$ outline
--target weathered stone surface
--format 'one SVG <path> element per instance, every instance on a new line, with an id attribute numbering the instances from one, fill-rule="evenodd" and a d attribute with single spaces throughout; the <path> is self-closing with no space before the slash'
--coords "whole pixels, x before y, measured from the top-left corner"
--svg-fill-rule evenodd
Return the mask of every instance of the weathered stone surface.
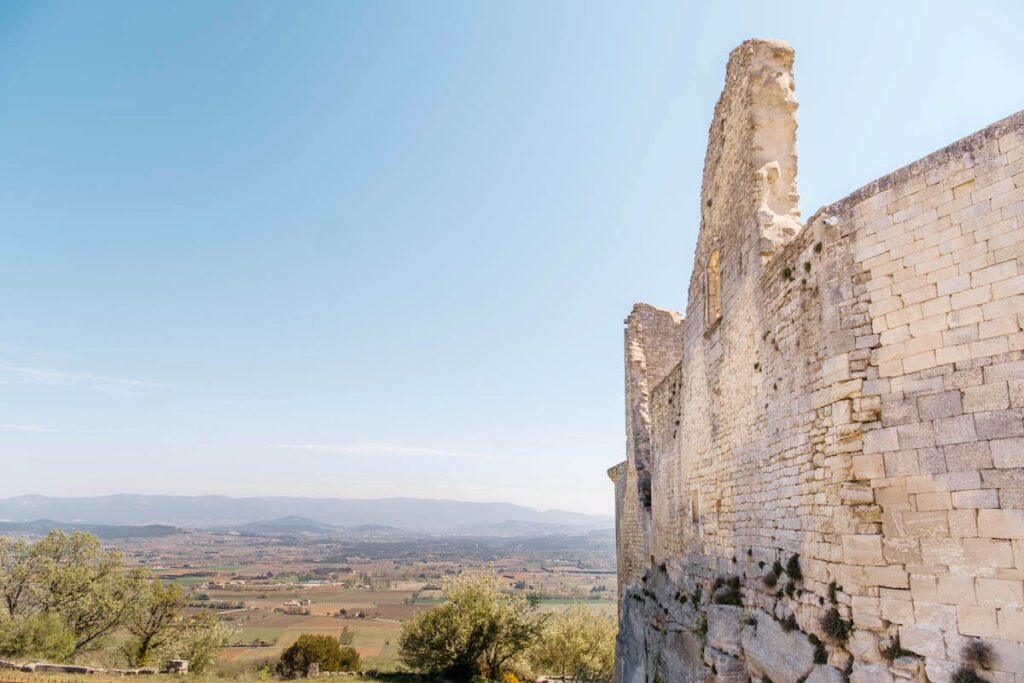
<path id="1" fill-rule="evenodd" d="M 849 683 L 894 683 L 894 679 L 888 668 L 884 665 L 855 662 L 849 678 Z"/>
<path id="2" fill-rule="evenodd" d="M 733 655 L 739 655 L 742 646 L 743 626 L 740 621 L 744 614 L 744 610 L 740 607 L 724 605 L 708 605 L 707 614 L 708 631 L 707 635 L 709 646 Z"/>
<path id="3" fill-rule="evenodd" d="M 46 663 L 36 663 L 33 670 L 40 673 L 55 673 L 78 674 L 84 674 L 91 673 L 93 670 L 86 666 L 62 664 Z"/>
<path id="4" fill-rule="evenodd" d="M 687 630 L 667 632 L 653 651 L 652 672 L 656 669 L 661 681 L 678 681 L 682 683 L 705 683 L 711 670 L 703 663 L 703 645 L 699 636 Z"/>
<path id="5" fill-rule="evenodd" d="M 846 675 L 842 671 L 832 666 L 823 665 L 816 666 L 804 683 L 846 683 L 847 679 Z"/>
<path id="6" fill-rule="evenodd" d="M 883 659 L 879 647 L 880 637 L 875 633 L 861 629 L 857 629 L 851 635 L 847 644 L 847 650 L 852 654 L 855 659 L 868 663 L 883 663 Z"/>
<path id="7" fill-rule="evenodd" d="M 749 678 L 745 670 L 743 662 L 737 657 L 707 646 L 704 651 L 704 660 L 711 668 L 714 675 L 714 683 L 747 683 Z"/>
<path id="8" fill-rule="evenodd" d="M 625 322 L 627 459 L 608 472 L 615 483 L 620 607 L 616 680 L 639 683 L 698 680 L 738 659 L 752 678 L 767 676 L 777 683 L 852 668 L 851 681 L 950 679 L 967 638 L 991 639 L 999 655 L 990 676 L 1003 683 L 1024 672 L 1024 391 L 1024 111 L 875 181 L 800 222 L 796 180 L 796 118 L 791 49 L 778 41 L 752 40 L 732 52 L 711 127 L 701 194 L 702 217 L 685 315 L 639 303 Z M 825 635 L 821 619 L 830 610 L 856 628 L 845 645 Z M 893 664 L 882 660 L 877 643 L 899 633 L 902 646 L 919 655 Z M 813 666 L 814 649 L 804 631 L 825 640 L 829 668 Z M 715 597 L 743 607 L 710 604 Z"/>
<path id="9" fill-rule="evenodd" d="M 781 625 L 770 616 L 760 611 L 756 613 L 756 628 L 744 630 L 742 642 L 745 659 L 749 670 L 758 674 L 769 677 L 774 683 L 798 683 L 805 676 L 809 674 L 814 666 L 814 648 L 804 634 L 797 631 L 786 632 Z"/>

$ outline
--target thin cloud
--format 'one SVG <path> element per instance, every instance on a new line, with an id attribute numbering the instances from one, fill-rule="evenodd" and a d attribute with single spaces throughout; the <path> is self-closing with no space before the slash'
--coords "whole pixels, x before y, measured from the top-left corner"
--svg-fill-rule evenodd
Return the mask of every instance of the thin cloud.
<path id="1" fill-rule="evenodd" d="M 81 386 L 93 389 L 109 391 L 149 388 L 161 388 L 169 385 L 150 381 L 85 373 L 48 370 L 24 366 L 0 363 L 0 384 L 34 384 L 56 386 Z"/>
<path id="2" fill-rule="evenodd" d="M 268 445 L 272 448 L 291 450 L 330 453 L 345 455 L 372 455 L 395 456 L 430 457 L 443 457 L 484 460 L 495 459 L 491 455 L 441 449 L 410 447 L 387 444 L 302 444 L 274 443 Z"/>
<path id="3" fill-rule="evenodd" d="M 0 430 L 28 432 L 35 433 L 55 433 L 59 430 L 52 428 L 38 425 L 16 424 L 0 424 Z"/>

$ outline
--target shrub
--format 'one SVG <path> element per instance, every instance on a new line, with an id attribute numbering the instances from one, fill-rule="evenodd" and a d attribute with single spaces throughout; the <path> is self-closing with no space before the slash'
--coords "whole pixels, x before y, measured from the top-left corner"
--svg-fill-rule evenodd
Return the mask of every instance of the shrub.
<path id="1" fill-rule="evenodd" d="M 777 584 L 778 578 L 774 573 L 768 573 L 761 578 L 765 586 L 770 589 L 774 589 Z"/>
<path id="2" fill-rule="evenodd" d="M 780 622 L 782 627 L 784 631 L 789 632 L 798 629 L 798 623 L 796 619 L 794 614 L 790 614 Z"/>
<path id="3" fill-rule="evenodd" d="M 967 666 L 963 666 L 954 672 L 950 680 L 953 683 L 989 683 L 988 681 L 980 676 L 971 668 Z"/>
<path id="4" fill-rule="evenodd" d="M 614 617 L 595 614 L 582 605 L 574 605 L 564 612 L 554 614 L 546 623 L 542 635 L 526 655 L 533 670 L 583 683 L 610 682 L 614 677 L 614 654 L 617 625 Z M 506 671 L 500 680 L 505 681 Z"/>
<path id="5" fill-rule="evenodd" d="M 342 647 L 338 639 L 328 635 L 310 634 L 301 634 L 295 643 L 283 652 L 277 669 L 280 674 L 288 678 L 306 675 L 311 665 L 317 664 L 321 671 L 338 671 L 359 669 L 359 654 L 351 647 Z"/>
<path id="6" fill-rule="evenodd" d="M 973 639 L 964 645 L 961 652 L 962 659 L 970 666 L 980 668 L 984 670 L 990 669 L 993 663 L 993 654 L 991 646 L 987 643 L 979 639 Z"/>
<path id="7" fill-rule="evenodd" d="M 780 575 L 784 573 L 784 568 L 781 562 L 777 559 L 773 562 L 772 569 L 772 575 L 773 573 L 777 579 Z"/>
<path id="8" fill-rule="evenodd" d="M 881 653 L 884 658 L 891 661 L 903 656 L 911 656 L 917 654 L 913 652 L 905 649 L 901 646 L 900 640 L 898 635 L 897 635 L 890 639 L 889 643 L 886 647 L 882 649 Z"/>
<path id="9" fill-rule="evenodd" d="M 399 644 L 399 655 L 406 666 L 426 674 L 458 680 L 470 680 L 474 675 L 481 674 L 495 680 L 514 659 L 524 654 L 539 639 L 547 617 L 537 614 L 534 606 L 521 596 L 501 593 L 494 577 L 473 577 L 463 576 L 446 581 L 444 589 L 445 602 L 415 616 L 404 623 Z"/>
<path id="10" fill-rule="evenodd" d="M 793 598 L 796 589 L 796 585 L 794 581 L 789 581 L 786 585 L 784 591 L 787 597 Z"/>
<path id="11" fill-rule="evenodd" d="M 788 576 L 795 581 L 800 581 L 803 577 L 799 561 L 799 554 L 790 557 L 786 566 L 785 571 Z"/>
<path id="12" fill-rule="evenodd" d="M 27 616 L 0 620 L 0 655 L 16 658 L 33 657 L 60 662 L 67 661 L 74 649 L 75 645 L 73 634 L 56 615 L 42 613 L 37 613 Z"/>
<path id="13" fill-rule="evenodd" d="M 821 618 L 821 626 L 826 635 L 842 645 L 846 643 L 853 628 L 853 621 L 843 619 L 836 608 L 832 608 Z"/>
<path id="14" fill-rule="evenodd" d="M 740 581 L 739 577 L 735 576 L 727 578 L 719 576 L 714 583 L 714 590 L 712 594 L 712 603 L 719 604 L 742 606 L 742 595 L 740 591 Z"/>
<path id="15" fill-rule="evenodd" d="M 823 642 L 818 637 L 818 636 L 812 633 L 808 635 L 808 639 L 814 647 L 814 663 L 822 665 L 828 663 L 828 654 Z"/>
<path id="16" fill-rule="evenodd" d="M 828 591 L 829 601 L 833 604 L 837 604 L 838 600 L 837 596 L 837 592 L 841 591 L 842 587 L 837 585 L 836 581 L 832 580 L 828 586 Z"/>

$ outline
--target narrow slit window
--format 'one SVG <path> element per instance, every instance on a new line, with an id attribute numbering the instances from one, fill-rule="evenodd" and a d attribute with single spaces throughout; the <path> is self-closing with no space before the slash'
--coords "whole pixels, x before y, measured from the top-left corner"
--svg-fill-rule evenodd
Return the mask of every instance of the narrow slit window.
<path id="1" fill-rule="evenodd" d="M 700 512 L 699 507 L 699 496 L 697 490 L 691 490 L 690 495 L 690 510 L 691 522 L 695 524 L 699 522 L 699 516 Z"/>
<path id="2" fill-rule="evenodd" d="M 711 325 L 718 321 L 721 317 L 721 288 L 720 265 L 720 252 L 717 250 L 711 254 L 707 264 L 707 324 Z"/>

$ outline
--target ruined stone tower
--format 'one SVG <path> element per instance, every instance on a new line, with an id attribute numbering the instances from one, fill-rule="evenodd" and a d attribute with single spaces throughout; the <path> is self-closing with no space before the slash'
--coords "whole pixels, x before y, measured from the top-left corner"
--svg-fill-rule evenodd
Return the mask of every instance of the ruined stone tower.
<path id="1" fill-rule="evenodd" d="M 619 573 L 618 680 L 624 683 L 770 681 L 777 683 L 948 681 L 960 667 L 972 667 L 993 682 L 1024 683 L 1024 112 L 1018 113 L 823 207 L 802 225 L 797 205 L 796 119 L 791 48 L 781 42 L 751 39 L 733 51 L 710 131 L 701 198 L 702 215 L 686 315 L 638 303 L 625 323 L 627 460 L 608 471 L 615 484 Z"/>

